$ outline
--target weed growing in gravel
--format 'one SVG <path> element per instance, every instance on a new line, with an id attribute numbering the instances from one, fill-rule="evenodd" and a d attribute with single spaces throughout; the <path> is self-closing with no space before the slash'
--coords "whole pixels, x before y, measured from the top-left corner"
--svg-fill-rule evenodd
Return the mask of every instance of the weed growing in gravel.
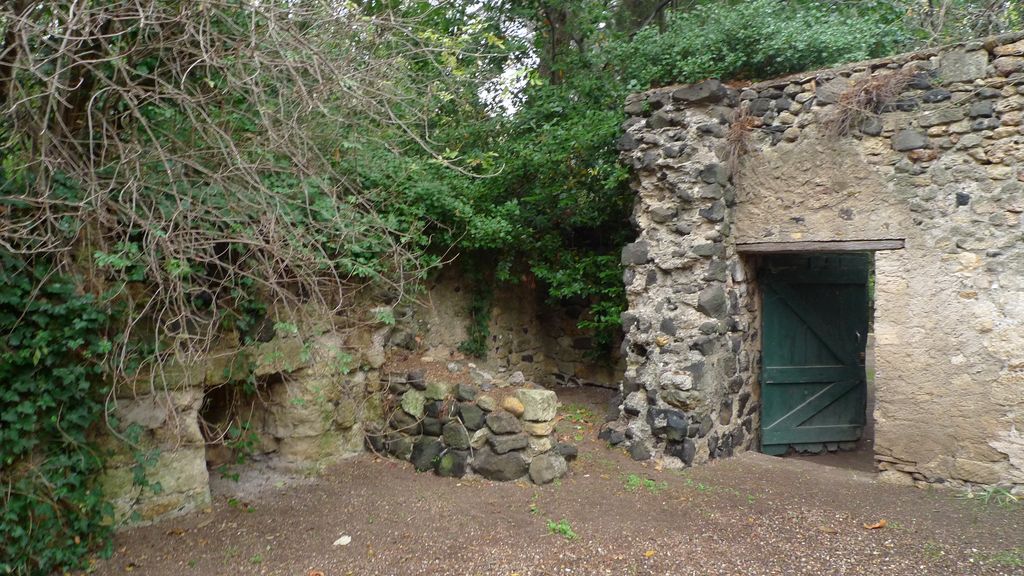
<path id="1" fill-rule="evenodd" d="M 227 501 L 227 505 L 231 508 L 239 509 L 249 513 L 255 512 L 255 508 L 251 505 L 243 502 L 235 498 L 229 498 Z"/>
<path id="2" fill-rule="evenodd" d="M 563 412 L 567 420 L 577 424 L 594 422 L 595 418 L 594 412 L 587 407 L 582 405 L 573 403 L 563 406 Z"/>
<path id="3" fill-rule="evenodd" d="M 1024 567 L 1024 548 L 1017 547 L 1011 549 L 990 553 L 980 553 L 973 558 L 977 561 L 1005 567 Z"/>
<path id="4" fill-rule="evenodd" d="M 690 478 L 685 478 L 684 483 L 687 487 L 696 489 L 699 492 L 704 493 L 713 491 L 716 488 L 711 485 L 705 484 L 701 482 L 698 482 Z"/>
<path id="5" fill-rule="evenodd" d="M 549 533 L 561 536 L 567 540 L 573 540 L 578 538 L 578 535 L 576 534 L 567 520 L 562 519 L 558 522 L 548 519 L 547 522 Z"/>
<path id="6" fill-rule="evenodd" d="M 531 515 L 536 515 L 540 513 L 540 510 L 537 502 L 538 494 L 534 493 L 531 499 L 530 503 L 529 508 Z"/>
<path id="7" fill-rule="evenodd" d="M 942 546 L 937 543 L 932 541 L 929 541 L 924 544 L 923 551 L 925 556 L 931 559 L 937 559 L 946 554 Z"/>
<path id="8" fill-rule="evenodd" d="M 666 482 L 656 482 L 652 479 L 644 478 L 635 474 L 630 474 L 626 477 L 625 486 L 626 491 L 636 492 L 642 488 L 651 493 L 656 493 L 666 489 L 668 486 Z"/>
<path id="9" fill-rule="evenodd" d="M 1001 487 L 995 486 L 976 490 L 969 487 L 959 495 L 961 499 L 972 500 L 986 506 L 993 505 L 1005 508 L 1013 508 L 1021 505 L 1021 498 L 1011 493 L 1008 489 Z"/>
<path id="10" fill-rule="evenodd" d="M 752 504 L 757 500 L 755 495 L 748 493 L 743 493 L 733 488 L 716 486 L 699 482 L 684 476 L 683 481 L 685 486 L 696 490 L 701 493 L 710 493 L 715 492 L 729 494 L 738 497 L 745 498 L 748 504 Z"/>

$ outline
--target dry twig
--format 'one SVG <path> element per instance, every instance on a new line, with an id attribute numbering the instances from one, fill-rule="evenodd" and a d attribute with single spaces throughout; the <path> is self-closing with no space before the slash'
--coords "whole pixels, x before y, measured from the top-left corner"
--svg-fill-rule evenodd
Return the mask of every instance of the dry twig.
<path id="1" fill-rule="evenodd" d="M 914 73 L 908 70 L 898 70 L 900 71 L 880 73 L 857 81 L 839 95 L 835 110 L 822 124 L 826 133 L 834 138 L 848 134 L 853 127 L 868 118 L 878 114 L 884 106 L 897 98 L 914 79 Z"/>

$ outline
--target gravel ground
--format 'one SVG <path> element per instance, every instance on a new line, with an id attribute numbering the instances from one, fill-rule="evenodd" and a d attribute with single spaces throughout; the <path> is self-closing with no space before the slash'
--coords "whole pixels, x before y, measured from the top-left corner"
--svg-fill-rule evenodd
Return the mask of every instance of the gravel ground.
<path id="1" fill-rule="evenodd" d="M 570 475 L 553 485 L 538 487 L 525 483 L 494 483 L 477 479 L 452 480 L 415 472 L 408 464 L 364 456 L 337 464 L 313 480 L 248 471 L 237 486 L 218 484 L 212 511 L 120 533 L 112 559 L 96 562 L 96 575 L 141 574 L 156 576 L 231 575 L 343 576 L 348 575 L 768 575 L 1024 575 L 1024 505 L 1006 508 L 958 498 L 955 492 L 879 485 L 869 473 L 823 466 L 812 461 L 774 458 L 752 453 L 684 471 L 657 470 L 653 465 L 633 462 L 625 454 L 596 440 L 597 423 L 602 420 L 604 391 L 577 389 L 558 392 L 568 417 L 559 424 L 563 437 L 581 436 L 579 459 L 571 465 Z M 576 536 L 570 539 L 551 532 L 548 523 L 564 520 Z M 352 538 L 348 545 L 334 545 L 342 535 Z M 885 528 L 864 528 L 884 519 Z M 573 424 L 569 415 L 589 421 Z"/>

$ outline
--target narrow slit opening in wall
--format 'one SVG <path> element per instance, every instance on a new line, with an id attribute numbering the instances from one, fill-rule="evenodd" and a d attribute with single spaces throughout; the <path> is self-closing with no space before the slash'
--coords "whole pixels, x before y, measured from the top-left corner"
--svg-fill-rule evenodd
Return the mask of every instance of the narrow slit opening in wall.
<path id="1" fill-rule="evenodd" d="M 760 384 L 761 410 L 760 437 L 761 451 L 767 454 L 795 458 L 810 458 L 821 464 L 873 472 L 874 338 L 874 252 L 843 252 L 835 253 L 758 254 L 755 264 L 760 297 L 761 366 Z"/>

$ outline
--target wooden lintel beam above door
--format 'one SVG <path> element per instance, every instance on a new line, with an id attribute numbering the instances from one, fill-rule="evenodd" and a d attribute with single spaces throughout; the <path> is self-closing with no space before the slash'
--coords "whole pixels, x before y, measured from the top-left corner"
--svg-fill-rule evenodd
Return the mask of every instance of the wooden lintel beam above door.
<path id="1" fill-rule="evenodd" d="M 781 254 L 786 253 L 811 253 L 862 252 L 904 249 L 905 239 L 883 239 L 879 240 L 820 241 L 763 242 L 749 243 L 737 243 L 736 248 L 737 252 L 742 253 Z"/>

